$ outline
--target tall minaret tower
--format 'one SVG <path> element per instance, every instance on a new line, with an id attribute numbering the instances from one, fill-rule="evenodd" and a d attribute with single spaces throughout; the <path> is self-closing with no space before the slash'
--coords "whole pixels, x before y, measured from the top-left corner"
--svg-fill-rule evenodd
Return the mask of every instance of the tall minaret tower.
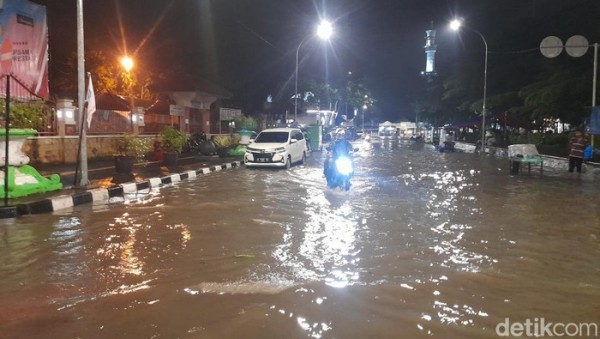
<path id="1" fill-rule="evenodd" d="M 435 43 L 436 30 L 433 29 L 433 21 L 430 26 L 432 26 L 430 30 L 426 30 L 426 43 L 424 47 L 426 56 L 426 66 L 425 70 L 420 73 L 428 79 L 428 80 L 432 80 L 433 77 L 437 76 L 437 73 L 435 69 L 435 55 L 437 47 Z"/>

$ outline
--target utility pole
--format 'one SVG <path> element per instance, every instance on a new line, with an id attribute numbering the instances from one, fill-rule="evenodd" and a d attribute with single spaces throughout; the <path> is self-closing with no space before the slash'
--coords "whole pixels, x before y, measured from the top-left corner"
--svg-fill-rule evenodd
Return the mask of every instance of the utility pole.
<path id="1" fill-rule="evenodd" d="M 89 185 L 88 173 L 87 150 L 87 125 L 84 117 L 85 99 L 85 74 L 84 51 L 84 40 L 83 17 L 83 9 L 82 0 L 77 0 L 77 48 L 78 70 L 78 114 L 81 131 L 80 132 L 80 144 L 79 163 L 81 171 L 81 178 L 79 182 L 79 186 L 85 186 Z"/>

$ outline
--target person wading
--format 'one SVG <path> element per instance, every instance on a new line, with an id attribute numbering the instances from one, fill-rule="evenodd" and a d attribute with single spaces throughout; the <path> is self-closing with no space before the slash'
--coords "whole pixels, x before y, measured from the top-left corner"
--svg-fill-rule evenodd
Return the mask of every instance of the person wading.
<path id="1" fill-rule="evenodd" d="M 572 173 L 576 168 L 577 173 L 581 173 L 583 160 L 584 152 L 586 145 L 585 140 L 581 132 L 577 131 L 572 139 L 571 137 L 570 145 L 569 164 L 568 171 Z"/>

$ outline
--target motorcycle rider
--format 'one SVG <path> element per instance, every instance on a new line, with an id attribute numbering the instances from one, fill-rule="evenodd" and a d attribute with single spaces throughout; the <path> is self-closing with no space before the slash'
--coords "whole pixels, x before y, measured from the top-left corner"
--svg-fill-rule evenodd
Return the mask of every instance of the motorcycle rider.
<path id="1" fill-rule="evenodd" d="M 326 149 L 332 154 L 324 161 L 324 175 L 327 176 L 330 167 L 334 160 L 341 156 L 349 156 L 353 149 L 352 145 L 345 137 L 345 129 L 340 128 L 335 131 L 335 138 Z"/>

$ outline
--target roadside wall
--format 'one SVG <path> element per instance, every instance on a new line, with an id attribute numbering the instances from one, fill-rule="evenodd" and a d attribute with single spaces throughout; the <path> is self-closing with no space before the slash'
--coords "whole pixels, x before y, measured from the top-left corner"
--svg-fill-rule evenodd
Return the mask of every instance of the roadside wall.
<path id="1" fill-rule="evenodd" d="M 47 164 L 58 164 L 77 163 L 77 158 L 79 138 L 76 136 L 67 136 L 63 137 L 53 136 L 41 136 L 37 137 L 29 137 L 24 143 L 22 150 L 30 159 L 30 164 L 40 163 Z M 87 136 L 87 149 L 88 159 L 98 159 L 111 157 L 117 153 L 117 148 L 118 142 L 122 135 L 103 135 L 93 136 Z M 157 137 L 152 135 L 150 136 L 140 136 L 140 137 L 149 139 L 153 142 Z"/>

